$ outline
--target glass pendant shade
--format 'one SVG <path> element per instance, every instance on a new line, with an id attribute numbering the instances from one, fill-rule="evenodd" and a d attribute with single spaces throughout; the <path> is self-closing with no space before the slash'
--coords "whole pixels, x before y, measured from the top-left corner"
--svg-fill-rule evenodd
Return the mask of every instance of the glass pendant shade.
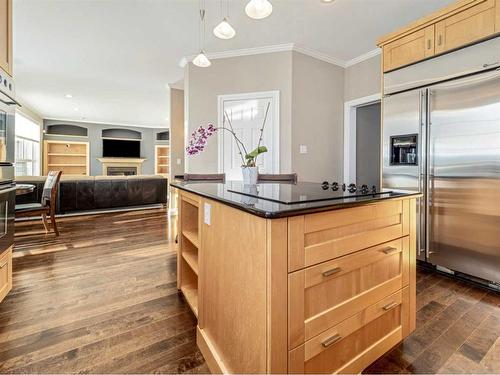
<path id="1" fill-rule="evenodd" d="M 210 60 L 207 57 L 204 52 L 205 51 L 201 51 L 193 60 L 193 64 L 199 67 L 209 67 L 211 64 Z"/>
<path id="2" fill-rule="evenodd" d="M 225 40 L 233 38 L 235 36 L 236 32 L 232 26 L 231 26 L 227 20 L 227 18 L 224 18 L 213 30 L 214 35 L 219 38 L 221 39 L 225 39 Z"/>
<path id="3" fill-rule="evenodd" d="M 245 12 L 250 18 L 257 19 L 262 19 L 268 17 L 272 12 L 273 8 L 271 3 L 267 0 L 252 0 L 248 2 L 245 8 Z"/>

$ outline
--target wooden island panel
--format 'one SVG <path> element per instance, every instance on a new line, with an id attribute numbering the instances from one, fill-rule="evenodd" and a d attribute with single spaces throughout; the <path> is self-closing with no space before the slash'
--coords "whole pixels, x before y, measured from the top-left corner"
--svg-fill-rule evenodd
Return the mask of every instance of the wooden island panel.
<path id="1" fill-rule="evenodd" d="M 198 320 L 197 343 L 213 373 L 347 373 L 360 372 L 408 335 L 415 327 L 415 298 L 416 196 L 386 200 L 317 213 L 273 219 L 261 217 L 218 201 L 179 190 L 181 212 L 183 200 L 197 200 L 198 227 L 197 308 Z M 192 269 L 182 256 L 182 249 L 179 253 L 180 266 Z M 316 255 L 307 257 L 308 250 Z M 314 246 L 324 248 L 318 251 Z"/>

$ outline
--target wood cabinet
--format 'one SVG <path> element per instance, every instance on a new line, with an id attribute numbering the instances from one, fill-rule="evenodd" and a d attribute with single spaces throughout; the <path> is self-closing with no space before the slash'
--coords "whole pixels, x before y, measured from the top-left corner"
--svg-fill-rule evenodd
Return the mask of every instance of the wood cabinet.
<path id="1" fill-rule="evenodd" d="M 44 143 L 43 174 L 47 175 L 48 171 L 53 170 L 58 170 L 62 171 L 64 175 L 89 175 L 89 142 L 61 141 L 46 140 Z"/>
<path id="2" fill-rule="evenodd" d="M 379 39 L 378 44 L 383 49 L 383 71 L 387 72 L 422 60 L 443 53 L 477 42 L 500 33 L 500 0 L 462 0 L 423 18 L 402 29 L 389 34 Z"/>
<path id="3" fill-rule="evenodd" d="M 170 161 L 169 146 L 167 145 L 156 145 L 155 148 L 155 174 L 164 175 L 168 175 L 169 173 L 169 159 Z"/>
<path id="4" fill-rule="evenodd" d="M 197 342 L 212 372 L 239 373 L 359 373 L 415 329 L 416 265 L 416 197 L 390 200 L 318 213 L 272 219 L 264 218 L 190 192 L 178 190 L 179 224 L 178 285 L 198 319 Z"/>
<path id="5" fill-rule="evenodd" d="M 463 11 L 436 23 L 436 45 L 435 52 L 439 53 L 454 49 L 489 36 L 495 33 L 495 0 L 488 0 L 479 3 Z"/>
<path id="6" fill-rule="evenodd" d="M 12 0 L 0 0 L 0 68 L 4 70 L 7 73 L 12 76 L 12 71 L 13 51 L 12 47 L 13 43 L 12 30 Z"/>
<path id="7" fill-rule="evenodd" d="M 409 34 L 386 45 L 383 49 L 383 53 L 384 71 L 387 71 L 422 60 L 428 57 L 433 56 L 435 52 L 434 33 L 434 24 L 425 28 Z"/>
<path id="8" fill-rule="evenodd" d="M 0 254 L 0 302 L 2 301 L 12 288 L 12 247 L 6 251 L 2 254 Z"/>

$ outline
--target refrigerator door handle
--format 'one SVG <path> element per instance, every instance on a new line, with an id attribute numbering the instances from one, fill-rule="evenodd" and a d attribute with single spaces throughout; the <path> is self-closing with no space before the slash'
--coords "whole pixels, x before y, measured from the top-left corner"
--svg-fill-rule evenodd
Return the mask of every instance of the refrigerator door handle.
<path id="1" fill-rule="evenodd" d="M 425 106 L 425 90 L 419 90 L 419 104 L 418 108 L 419 116 L 418 151 L 417 161 L 418 163 L 418 191 L 422 193 L 424 190 L 424 179 L 425 175 L 424 170 L 425 161 L 424 147 L 423 143 L 425 134 L 424 132 L 425 128 L 425 114 L 424 110 Z M 425 204 L 424 197 L 418 199 L 419 219 L 417 242 L 417 253 L 420 257 L 425 251 L 423 246 L 425 242 Z"/>
<path id="2" fill-rule="evenodd" d="M 426 150 L 425 173 L 425 247 L 426 257 L 429 261 L 431 251 L 430 249 L 431 237 L 430 212 L 432 203 L 431 198 L 432 186 L 430 186 L 432 182 L 431 181 L 431 129 L 432 125 L 431 112 L 432 108 L 431 104 L 433 92 L 429 89 L 427 90 L 426 105 Z"/>

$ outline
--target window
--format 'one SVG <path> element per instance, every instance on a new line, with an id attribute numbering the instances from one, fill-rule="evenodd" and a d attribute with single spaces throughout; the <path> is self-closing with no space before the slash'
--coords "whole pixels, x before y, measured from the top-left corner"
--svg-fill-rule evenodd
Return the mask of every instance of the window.
<path id="1" fill-rule="evenodd" d="M 40 175 L 40 126 L 28 118 L 19 113 L 16 113 L 15 140 L 15 172 L 16 176 L 35 176 Z"/>

